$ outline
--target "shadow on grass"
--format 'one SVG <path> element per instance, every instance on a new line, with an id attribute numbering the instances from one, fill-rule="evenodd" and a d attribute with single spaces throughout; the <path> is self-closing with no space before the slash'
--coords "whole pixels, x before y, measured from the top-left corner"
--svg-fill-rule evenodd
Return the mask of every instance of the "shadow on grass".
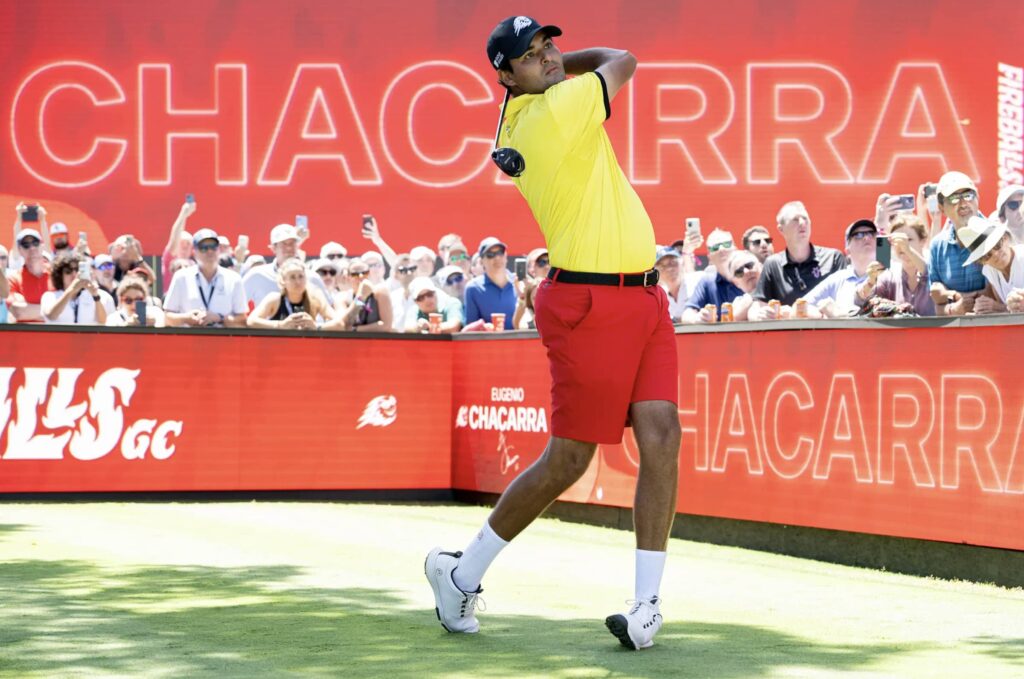
<path id="1" fill-rule="evenodd" d="M 604 630 L 602 621 L 484 614 L 484 634 L 448 636 L 437 623 L 433 611 L 411 609 L 409 602 L 381 590 L 308 587 L 301 582 L 302 570 L 289 566 L 225 568 L 197 567 L 149 567 L 130 570 L 104 570 L 86 562 L 25 560 L 0 563 L 0 676 L 19 676 L 32 671 L 44 676 L 76 676 L 81 674 L 244 677 L 277 676 L 288 673 L 328 676 L 442 677 L 452 675 L 479 677 L 526 676 L 755 677 L 773 674 L 779 667 L 863 671 L 892 654 L 914 652 L 920 647 L 822 644 L 758 626 L 669 622 L 654 648 L 638 654 L 623 648 Z"/>
<path id="2" fill-rule="evenodd" d="M 1012 664 L 1024 667 L 1024 638 L 999 638 L 988 636 L 972 638 L 970 643 L 982 652 Z"/>

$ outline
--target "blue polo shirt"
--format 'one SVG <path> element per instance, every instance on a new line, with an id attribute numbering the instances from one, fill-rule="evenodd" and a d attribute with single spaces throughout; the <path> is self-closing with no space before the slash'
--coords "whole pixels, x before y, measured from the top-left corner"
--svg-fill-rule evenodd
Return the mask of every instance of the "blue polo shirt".
<path id="1" fill-rule="evenodd" d="M 983 290 L 986 284 L 981 265 L 976 262 L 968 266 L 963 266 L 971 253 L 960 244 L 951 221 L 947 221 L 945 227 L 933 240 L 930 246 L 930 261 L 928 267 L 929 283 L 939 282 L 949 289 L 963 293 Z"/>
<path id="2" fill-rule="evenodd" d="M 717 310 L 720 315 L 722 303 L 731 302 L 744 294 L 737 286 L 716 272 L 702 276 L 687 301 L 684 308 L 701 309 L 708 304 L 715 304 Z"/>
<path id="3" fill-rule="evenodd" d="M 499 287 L 484 273 L 467 284 L 465 291 L 465 317 L 467 325 L 481 318 L 490 323 L 492 313 L 505 313 L 505 330 L 511 329 L 512 321 L 515 311 L 517 300 L 517 295 L 514 284 L 510 278 L 504 287 Z"/>

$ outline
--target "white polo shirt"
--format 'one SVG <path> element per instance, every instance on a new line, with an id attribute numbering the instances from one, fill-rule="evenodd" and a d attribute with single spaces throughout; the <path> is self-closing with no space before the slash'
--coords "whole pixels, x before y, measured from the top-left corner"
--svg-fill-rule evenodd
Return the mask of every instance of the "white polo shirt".
<path id="1" fill-rule="evenodd" d="M 45 315 L 53 309 L 59 299 L 64 295 L 64 290 L 60 291 L 48 291 L 44 293 L 40 301 L 40 307 L 43 314 L 44 322 L 55 324 L 67 324 L 96 325 L 96 302 L 92 299 L 92 295 L 86 290 L 82 290 L 77 297 L 66 304 L 56 320 L 50 321 Z M 115 306 L 113 299 L 108 293 L 99 289 L 100 304 L 104 307 L 108 315 L 114 312 Z"/>
<path id="2" fill-rule="evenodd" d="M 208 281 L 199 270 L 198 265 L 181 269 L 175 273 L 164 299 L 164 310 L 176 313 L 185 313 L 196 310 L 207 311 L 226 317 L 233 314 L 248 314 L 248 305 L 241 277 L 236 272 L 219 266 L 212 281 Z"/>

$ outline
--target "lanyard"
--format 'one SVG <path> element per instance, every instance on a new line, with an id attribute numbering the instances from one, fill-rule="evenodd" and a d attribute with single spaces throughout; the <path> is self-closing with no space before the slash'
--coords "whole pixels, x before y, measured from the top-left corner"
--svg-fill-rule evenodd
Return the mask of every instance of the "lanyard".
<path id="1" fill-rule="evenodd" d="M 78 324 L 79 306 L 78 296 L 77 296 L 69 302 L 72 308 L 74 317 L 74 323 Z"/>
<path id="2" fill-rule="evenodd" d="M 197 270 L 196 275 L 196 280 L 200 295 L 205 308 L 208 312 L 214 295 L 217 278 L 220 272 L 218 272 L 210 283 L 209 294 L 208 298 L 205 289 L 204 291 L 203 282 L 204 278 Z"/>

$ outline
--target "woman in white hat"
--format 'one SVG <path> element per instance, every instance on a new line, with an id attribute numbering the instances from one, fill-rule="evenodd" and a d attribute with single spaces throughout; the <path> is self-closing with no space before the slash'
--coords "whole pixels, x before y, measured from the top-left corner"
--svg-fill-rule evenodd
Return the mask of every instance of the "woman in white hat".
<path id="1" fill-rule="evenodd" d="M 1015 289 L 1024 289 L 1024 245 L 1016 244 L 1006 224 L 989 220 L 980 216 L 970 217 L 968 224 L 957 232 L 958 238 L 970 254 L 964 266 L 977 262 L 983 266 L 982 273 L 986 280 L 986 289 L 974 302 L 974 313 L 1006 312 L 1007 299 Z"/>

